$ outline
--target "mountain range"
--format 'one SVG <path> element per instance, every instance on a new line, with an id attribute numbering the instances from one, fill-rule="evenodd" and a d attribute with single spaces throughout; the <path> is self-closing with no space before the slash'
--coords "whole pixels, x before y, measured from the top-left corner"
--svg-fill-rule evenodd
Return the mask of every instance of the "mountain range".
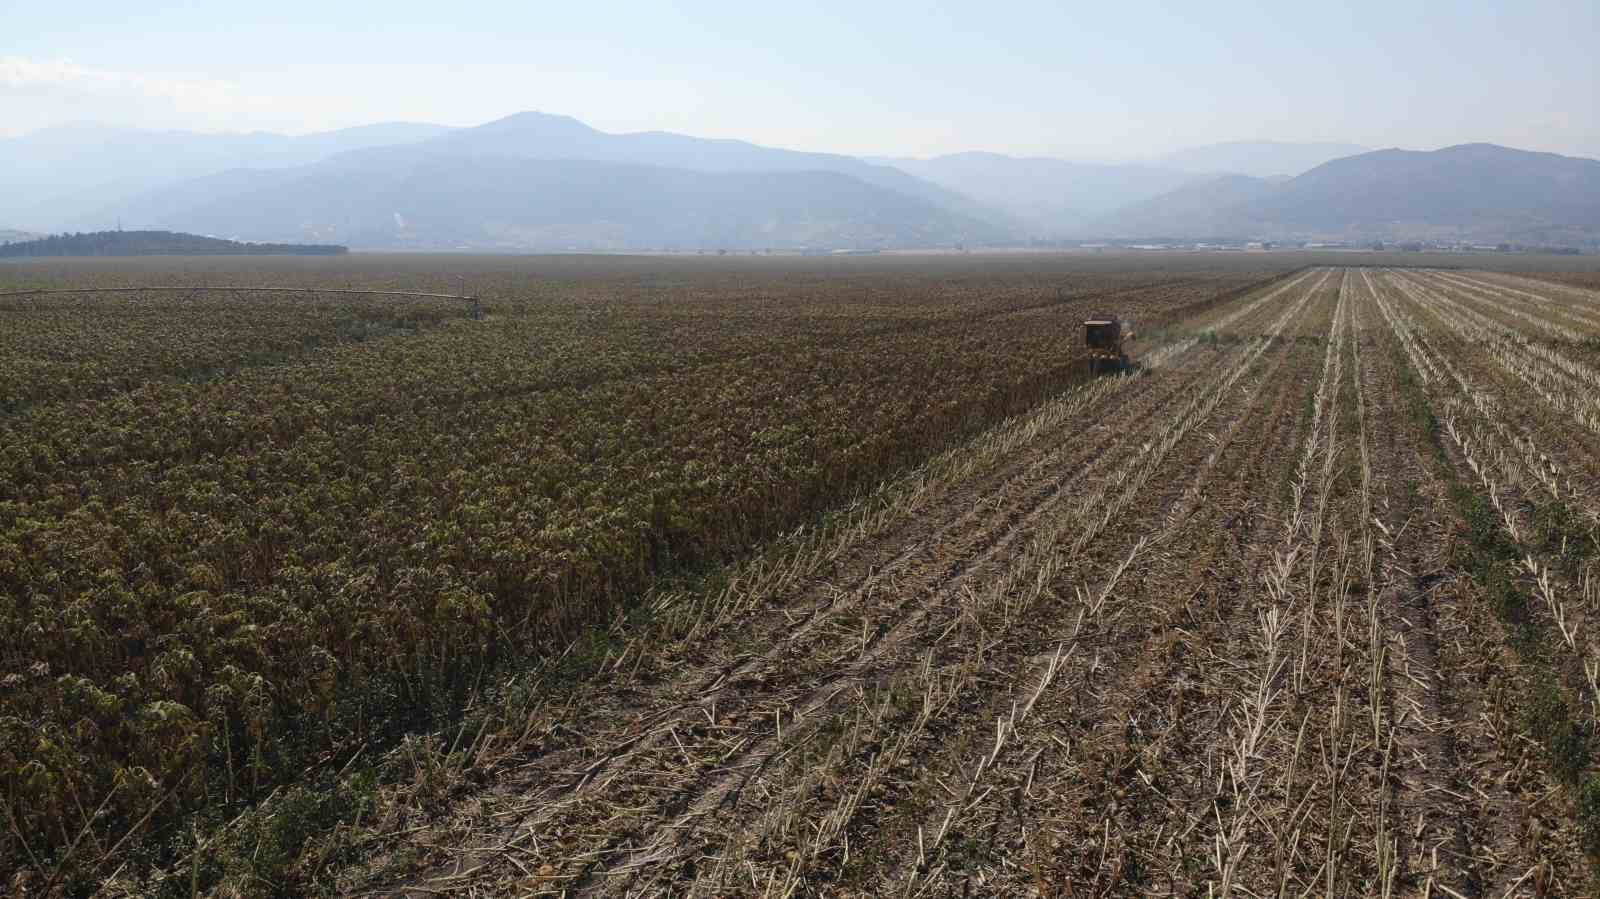
<path id="1" fill-rule="evenodd" d="M 345 151 L 306 166 L 232 169 L 139 194 L 98 212 L 99 219 L 257 240 L 317 240 L 367 247 L 609 250 L 839 246 L 897 247 L 1002 242 L 1011 232 L 1004 215 L 946 188 L 891 167 L 844 156 L 761 147 L 741 141 L 701 139 L 660 132 L 608 135 L 567 116 L 522 113 L 475 128 L 453 131 L 409 143 Z"/>
<path id="2" fill-rule="evenodd" d="M 345 151 L 417 141 L 451 131 L 443 126 L 413 123 L 385 123 L 299 136 L 268 133 L 212 134 L 181 131 L 157 131 L 92 124 L 63 125 L 0 141 L 0 224 L 39 230 L 60 228 L 145 191 L 234 168 L 270 168 L 313 163 Z"/>
<path id="3" fill-rule="evenodd" d="M 1353 145 L 1238 142 L 1182 151 L 1142 163 L 1103 163 L 973 152 L 918 159 L 812 153 L 662 132 L 606 133 L 570 117 L 528 112 L 470 128 L 390 123 L 296 137 L 269 134 L 213 135 L 70 125 L 0 142 L 0 225 L 31 230 L 98 230 L 115 226 L 190 231 L 249 241 L 338 243 L 363 248 L 550 250 L 725 249 L 1000 245 L 1035 239 L 1173 237 L 1396 239 L 1438 238 L 1600 245 L 1600 162 L 1479 144 L 1426 152 L 1364 149 Z"/>
<path id="4" fill-rule="evenodd" d="M 1291 179 L 1270 180 L 1240 176 L 1218 176 L 1114 213 L 1094 223 L 1091 228 L 1107 236 L 1198 235 L 1255 235 L 1285 239 L 1512 241 L 1549 245 L 1600 246 L 1600 161 L 1525 151 L 1481 143 L 1453 146 L 1434 151 L 1381 150 L 1329 161 Z"/>
<path id="5" fill-rule="evenodd" d="M 1004 241 L 1006 230 L 912 196 L 828 170 L 714 172 L 578 159 L 541 160 L 498 155 L 467 157 L 406 152 L 365 160 L 359 166 L 345 160 L 282 173 L 226 173 L 207 180 L 143 198 L 122 212 L 129 220 L 153 219 L 201 232 L 264 239 L 283 234 L 362 247 L 406 248 L 627 250 L 658 249 L 926 246 Z"/>
<path id="6" fill-rule="evenodd" d="M 1152 164 L 1163 168 L 1198 174 L 1241 174 L 1260 178 L 1293 177 L 1331 160 L 1369 152 L 1371 148 L 1345 143 L 1320 142 L 1294 143 L 1271 141 L 1234 141 L 1176 151 L 1157 158 Z"/>
<path id="7" fill-rule="evenodd" d="M 1009 215 L 1027 233 L 1044 236 L 1080 233 L 1099 217 L 1129 205 L 1157 197 L 1195 180 L 1194 174 L 1150 165 L 1090 163 L 1043 157 L 1014 157 L 984 152 L 965 152 L 926 159 L 888 158 L 877 160 L 951 189 Z"/>

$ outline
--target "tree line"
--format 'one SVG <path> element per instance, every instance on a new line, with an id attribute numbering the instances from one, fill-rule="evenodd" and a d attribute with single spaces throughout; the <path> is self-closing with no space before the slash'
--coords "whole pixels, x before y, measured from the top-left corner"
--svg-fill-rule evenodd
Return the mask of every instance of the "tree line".
<path id="1" fill-rule="evenodd" d="M 0 244 L 0 257 L 128 256 L 149 255 L 338 255 L 348 253 L 348 247 L 335 245 L 248 243 L 170 231 L 124 231 L 119 230 L 85 233 L 65 233 L 32 240 Z"/>

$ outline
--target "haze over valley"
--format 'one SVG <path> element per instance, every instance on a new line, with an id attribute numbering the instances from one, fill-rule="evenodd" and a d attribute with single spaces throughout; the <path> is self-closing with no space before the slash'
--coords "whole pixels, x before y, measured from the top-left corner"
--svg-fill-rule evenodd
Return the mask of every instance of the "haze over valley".
<path id="1" fill-rule="evenodd" d="M 1090 162 L 974 151 L 927 157 L 867 157 L 800 151 L 658 131 L 609 134 L 568 116 L 526 111 L 466 129 L 419 123 L 383 123 L 297 137 L 268 133 L 218 134 L 70 124 L 0 141 L 0 224 L 23 232 L 91 231 L 121 227 L 177 230 L 239 240 L 333 242 L 364 249 L 555 251 L 882 249 L 1001 246 L 1074 240 L 1449 241 L 1600 247 L 1600 161 L 1479 144 L 1424 151 L 1370 150 L 1354 144 L 1247 141 L 1202 146 L 1128 162 Z"/>

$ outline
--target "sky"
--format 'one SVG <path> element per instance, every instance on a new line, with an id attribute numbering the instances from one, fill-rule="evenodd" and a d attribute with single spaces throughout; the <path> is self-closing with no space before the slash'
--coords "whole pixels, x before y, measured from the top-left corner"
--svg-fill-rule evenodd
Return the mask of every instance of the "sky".
<path id="1" fill-rule="evenodd" d="M 1600 158 L 1600 3 L 1595 0 L 1271 2 L 980 2 L 792 2 L 578 3 L 391 0 L 275 0 L 271 3 L 81 0 L 63 7 L 37 0 L 0 0 L 0 135 L 83 121 L 190 130 L 309 132 L 386 120 L 473 125 L 527 109 L 568 114 L 606 131 L 666 130 L 794 148 L 866 155 L 923 156 L 968 150 L 1087 159 L 1133 159 L 1229 140 L 1337 141 L 1425 150 L 1475 140 Z"/>

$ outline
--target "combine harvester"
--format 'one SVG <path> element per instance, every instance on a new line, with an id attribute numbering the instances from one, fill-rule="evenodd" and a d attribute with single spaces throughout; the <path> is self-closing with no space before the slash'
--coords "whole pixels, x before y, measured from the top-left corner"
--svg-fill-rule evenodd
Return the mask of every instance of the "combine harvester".
<path id="1" fill-rule="evenodd" d="M 1136 338 L 1132 320 L 1113 314 L 1094 316 L 1084 322 L 1089 372 L 1093 374 L 1108 373 L 1124 373 L 1130 369 L 1131 363 L 1126 344 Z"/>

